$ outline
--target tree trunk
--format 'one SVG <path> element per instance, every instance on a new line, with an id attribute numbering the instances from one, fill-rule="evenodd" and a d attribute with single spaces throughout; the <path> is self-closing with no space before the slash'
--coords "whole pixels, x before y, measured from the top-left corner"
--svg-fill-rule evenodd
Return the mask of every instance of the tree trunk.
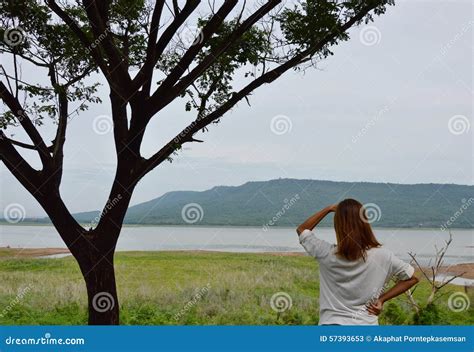
<path id="1" fill-rule="evenodd" d="M 78 263 L 86 284 L 88 300 L 89 325 L 119 325 L 119 310 L 114 269 L 114 261 L 115 246 L 122 226 L 117 226 L 107 232 L 101 232 L 96 230 L 84 230 L 70 214 L 59 196 L 54 197 L 50 195 L 47 199 L 41 199 L 41 204 L 48 214 L 59 234 Z M 120 219 L 115 218 L 116 223 L 123 224 Z"/>
<path id="2" fill-rule="evenodd" d="M 105 256 L 94 256 L 93 260 L 80 258 L 78 261 L 86 284 L 88 299 L 88 325 L 119 325 L 119 303 L 117 294 L 113 258 L 113 251 Z"/>

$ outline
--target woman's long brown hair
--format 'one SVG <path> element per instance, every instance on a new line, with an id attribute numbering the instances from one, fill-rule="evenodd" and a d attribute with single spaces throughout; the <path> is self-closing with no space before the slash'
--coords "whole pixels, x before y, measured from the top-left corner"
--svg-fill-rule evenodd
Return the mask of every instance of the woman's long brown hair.
<path id="1" fill-rule="evenodd" d="M 341 257 L 351 261 L 357 260 L 361 258 L 366 259 L 366 251 L 372 248 L 381 246 L 374 235 L 367 217 L 366 211 L 361 203 L 353 199 L 346 199 L 341 202 L 337 206 L 334 218 L 334 224 L 337 241 L 337 250 L 336 254 Z"/>

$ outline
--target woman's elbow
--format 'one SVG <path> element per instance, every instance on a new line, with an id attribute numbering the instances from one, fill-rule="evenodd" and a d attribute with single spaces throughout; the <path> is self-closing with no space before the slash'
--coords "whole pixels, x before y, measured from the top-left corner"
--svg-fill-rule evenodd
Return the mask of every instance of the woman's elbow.
<path id="1" fill-rule="evenodd" d="M 297 231 L 298 237 L 304 230 L 304 229 L 301 225 L 296 228 L 296 233 Z"/>

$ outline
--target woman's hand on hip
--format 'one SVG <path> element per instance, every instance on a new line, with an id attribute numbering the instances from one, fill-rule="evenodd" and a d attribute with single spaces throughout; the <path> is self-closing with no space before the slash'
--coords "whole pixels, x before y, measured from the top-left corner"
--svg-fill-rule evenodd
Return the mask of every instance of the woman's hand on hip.
<path id="1" fill-rule="evenodd" d="M 379 299 L 375 300 L 377 301 L 372 302 L 367 305 L 367 310 L 369 313 L 369 314 L 378 316 L 382 311 L 383 309 L 383 301 Z"/>

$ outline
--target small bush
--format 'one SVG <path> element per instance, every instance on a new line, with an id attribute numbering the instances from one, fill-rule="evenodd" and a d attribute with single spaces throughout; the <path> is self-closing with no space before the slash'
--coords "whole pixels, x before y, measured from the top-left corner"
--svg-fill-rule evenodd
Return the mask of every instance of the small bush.
<path id="1" fill-rule="evenodd" d="M 420 311 L 414 315 L 413 321 L 415 325 L 439 325 L 441 322 L 439 309 L 436 304 L 432 303 L 430 303 L 425 307 L 420 309 Z"/>
<path id="2" fill-rule="evenodd" d="M 408 316 L 404 310 L 395 302 L 389 302 L 384 309 L 382 319 L 381 319 L 385 324 L 390 325 L 400 325 L 405 324 L 408 317 Z"/>

